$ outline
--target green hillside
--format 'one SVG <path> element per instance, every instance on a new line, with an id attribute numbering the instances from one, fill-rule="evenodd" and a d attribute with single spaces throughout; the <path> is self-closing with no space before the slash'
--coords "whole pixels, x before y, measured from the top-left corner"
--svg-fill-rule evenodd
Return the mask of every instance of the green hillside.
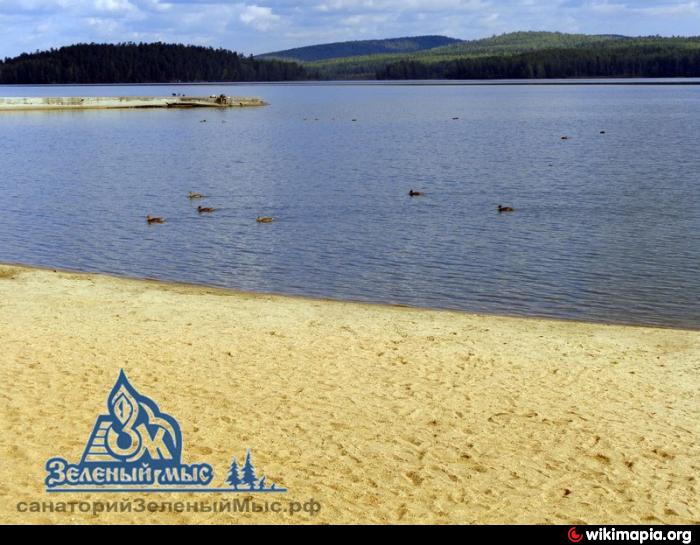
<path id="1" fill-rule="evenodd" d="M 247 57 L 228 50 L 173 44 L 80 44 L 42 52 L 31 53 L 0 61 L 0 84 L 186 82 L 223 81 L 259 81 L 383 79 L 487 79 L 643 77 L 700 77 L 700 37 L 629 37 L 609 35 L 587 35 L 546 32 L 517 32 L 474 41 L 459 41 L 437 36 L 331 44 L 301 48 L 293 54 L 316 58 L 320 55 L 342 55 L 335 58 L 291 62 L 274 57 Z M 381 51 L 381 53 L 346 56 L 350 51 Z"/>
<path id="2" fill-rule="evenodd" d="M 566 49 L 546 49 L 512 55 L 465 57 L 427 62 L 412 60 L 402 60 L 388 64 L 374 74 L 374 79 L 480 79 L 548 79 L 581 78 L 668 78 L 678 77 L 700 78 L 700 40 L 686 44 L 668 43 L 647 43 L 629 42 L 624 45 Z"/>
<path id="3" fill-rule="evenodd" d="M 309 46 L 263 54 L 256 57 L 262 59 L 271 58 L 296 61 L 309 62 L 348 57 L 352 57 L 381 54 L 405 54 L 448 45 L 461 42 L 459 40 L 442 36 L 419 36 L 389 39 L 340 42 Z"/>
<path id="4" fill-rule="evenodd" d="M 599 35 L 569 34 L 557 32 L 514 32 L 484 39 L 464 41 L 434 49 L 430 52 L 430 56 L 445 56 L 449 57 L 464 56 L 476 56 L 509 55 L 544 49 L 563 49 L 585 47 L 603 44 L 626 42 L 632 38 L 618 35 Z"/>
<path id="5" fill-rule="evenodd" d="M 696 71 L 692 54 L 700 45 L 699 38 L 628 37 L 613 35 L 588 35 L 547 32 L 517 32 L 480 40 L 458 42 L 449 45 L 411 53 L 356 56 L 305 63 L 310 74 L 322 79 L 372 79 L 396 76 L 403 71 L 416 77 L 432 78 L 457 77 L 458 73 L 464 75 L 489 73 L 487 68 L 454 69 L 457 64 L 470 62 L 471 68 L 489 64 L 501 67 L 493 70 L 493 74 L 518 73 L 515 68 L 503 68 L 507 63 L 534 64 L 542 58 L 550 58 L 549 67 L 555 62 L 560 65 L 555 69 L 548 70 L 535 68 L 521 70 L 525 75 L 517 77 L 568 77 L 564 76 L 545 75 L 551 73 L 576 73 L 578 77 L 601 77 L 620 74 L 635 76 L 656 72 L 668 74 L 687 75 Z M 586 61 L 586 66 L 570 70 L 564 69 L 566 58 L 574 59 L 593 58 L 602 55 L 605 59 L 600 67 Z M 640 65 L 637 71 L 620 65 L 627 64 L 634 66 L 635 55 L 643 55 L 648 62 L 665 64 L 663 69 Z"/>

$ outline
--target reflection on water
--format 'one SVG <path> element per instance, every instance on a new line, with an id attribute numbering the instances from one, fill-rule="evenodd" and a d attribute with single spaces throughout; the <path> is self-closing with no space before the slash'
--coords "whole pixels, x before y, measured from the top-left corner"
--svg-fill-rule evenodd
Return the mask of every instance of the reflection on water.
<path id="1" fill-rule="evenodd" d="M 122 95 L 185 93 L 207 95 L 221 93 L 259 96 L 271 103 L 263 109 L 105 111 L 1 114 L 0 124 L 0 260 L 204 283 L 243 289 L 499 313 L 700 327 L 700 93 L 697 87 L 658 87 L 259 86 L 243 87 L 116 87 L 0 88 L 4 95 Z M 167 224 L 147 226 L 145 214 L 165 215 Z M 209 200 L 189 202 L 188 191 L 207 193 Z M 514 214 L 497 214 L 498 203 L 517 207 Z M 198 215 L 198 204 L 218 208 L 213 215 Z M 273 224 L 257 224 L 257 215 L 275 216 Z M 424 190 L 424 197 L 409 198 L 410 188 Z"/>

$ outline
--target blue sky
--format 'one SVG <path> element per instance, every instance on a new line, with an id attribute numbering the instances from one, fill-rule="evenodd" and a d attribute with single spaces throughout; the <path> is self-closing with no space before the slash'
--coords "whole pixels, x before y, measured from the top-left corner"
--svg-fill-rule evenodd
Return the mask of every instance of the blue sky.
<path id="1" fill-rule="evenodd" d="M 219 46 L 255 54 L 273 50 L 325 42 L 429 34 L 441 34 L 464 39 L 473 39 L 516 30 L 557 30 L 565 32 L 680 35 L 700 35 L 700 0 L 376 0 L 0 0 L 0 57 L 79 42 L 164 41 Z"/>

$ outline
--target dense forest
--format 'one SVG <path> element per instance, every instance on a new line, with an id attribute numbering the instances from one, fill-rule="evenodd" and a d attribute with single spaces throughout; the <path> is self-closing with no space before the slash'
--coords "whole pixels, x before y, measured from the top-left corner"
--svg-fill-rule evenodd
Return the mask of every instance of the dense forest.
<path id="1" fill-rule="evenodd" d="M 430 58 L 463 56 L 490 56 L 516 54 L 545 49 L 562 49 L 585 48 L 600 45 L 611 45 L 637 39 L 619 35 L 598 35 L 572 34 L 556 32 L 532 31 L 528 32 L 513 32 L 482 39 L 462 41 L 438 48 L 433 49 L 426 54 Z"/>
<path id="2" fill-rule="evenodd" d="M 309 46 L 274 52 L 258 56 L 258 58 L 274 58 L 278 59 L 308 62 L 340 58 L 384 54 L 393 54 L 410 53 L 432 49 L 452 44 L 463 43 L 459 40 L 443 36 L 419 36 L 415 37 L 340 42 Z"/>
<path id="3" fill-rule="evenodd" d="M 657 45 L 627 45 L 613 48 L 551 49 L 508 56 L 495 56 L 457 59 L 433 62 L 423 62 L 416 60 L 404 60 L 388 64 L 375 72 L 375 79 L 516 79 L 630 77 L 700 77 L 700 47 L 692 48 Z"/>
<path id="4" fill-rule="evenodd" d="M 161 43 L 143 44 L 126 43 L 117 45 L 99 44 L 82 44 L 23 55 L 0 62 L 0 84 L 103 83 L 157 83 L 223 81 L 284 81 L 304 79 L 308 77 L 306 69 L 299 64 L 274 60 L 262 60 L 243 56 L 229 50 Z"/>
<path id="5" fill-rule="evenodd" d="M 698 75 L 697 51 L 700 47 L 700 38 L 666 38 L 657 36 L 636 38 L 616 35 L 589 35 L 548 32 L 516 32 L 479 40 L 465 41 L 408 54 L 387 54 L 338 58 L 304 64 L 307 69 L 317 73 L 322 79 L 370 79 L 501 78 L 610 77 L 651 77 L 662 76 L 673 77 Z"/>
<path id="6" fill-rule="evenodd" d="M 221 81 L 259 81 L 385 79 L 485 79 L 639 77 L 700 77 L 700 38 L 627 37 L 612 35 L 594 36 L 545 32 L 519 32 L 473 41 L 459 41 L 437 36 L 329 44 L 312 51 L 301 52 L 300 56 L 341 55 L 323 60 L 293 62 L 269 56 L 247 57 L 228 50 L 158 43 L 150 44 L 83 44 L 24 55 L 0 62 L 0 84 L 86 83 L 159 83 Z M 380 53 L 351 56 L 359 50 L 381 51 Z M 407 47 L 410 52 L 398 52 Z"/>

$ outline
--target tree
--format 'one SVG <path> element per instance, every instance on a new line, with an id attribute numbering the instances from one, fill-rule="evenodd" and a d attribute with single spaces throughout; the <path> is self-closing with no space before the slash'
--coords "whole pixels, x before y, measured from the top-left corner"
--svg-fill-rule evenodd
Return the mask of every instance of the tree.
<path id="1" fill-rule="evenodd" d="M 248 486 L 249 486 L 250 490 L 254 490 L 258 480 L 254 467 L 252 463 L 251 454 L 250 449 L 247 452 L 244 466 L 242 470 L 243 475 L 242 482 Z"/>
<path id="2" fill-rule="evenodd" d="M 238 486 L 244 482 L 241 480 L 239 467 L 236 458 L 233 458 L 228 477 L 226 482 L 232 486 L 236 490 L 238 490 Z"/>
<path id="3" fill-rule="evenodd" d="M 124 43 L 120 44 L 81 44 L 28 54 L 0 61 L 0 84 L 102 83 L 157 83 L 207 81 L 248 81 L 293 80 L 306 79 L 305 69 L 297 63 L 274 60 L 263 60 L 246 57 L 230 50 L 162 43 L 143 44 Z"/>

